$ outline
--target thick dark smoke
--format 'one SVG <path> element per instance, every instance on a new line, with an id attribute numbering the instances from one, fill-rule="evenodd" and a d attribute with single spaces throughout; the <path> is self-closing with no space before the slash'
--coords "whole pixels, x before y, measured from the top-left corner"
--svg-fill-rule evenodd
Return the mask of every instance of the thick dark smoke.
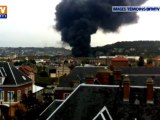
<path id="1" fill-rule="evenodd" d="M 132 12 L 128 13 L 118 13 L 112 12 L 112 6 L 138 6 L 144 3 L 147 0 L 63 0 L 58 4 L 56 8 L 56 22 L 57 20 L 56 27 L 57 31 L 61 31 L 62 41 L 68 43 L 72 48 L 72 54 L 76 57 L 86 57 L 90 55 L 90 47 L 91 35 L 95 33 L 96 33 L 97 29 L 102 29 L 106 32 L 115 32 L 121 25 L 135 23 L 137 22 L 138 18 L 137 14 Z"/>

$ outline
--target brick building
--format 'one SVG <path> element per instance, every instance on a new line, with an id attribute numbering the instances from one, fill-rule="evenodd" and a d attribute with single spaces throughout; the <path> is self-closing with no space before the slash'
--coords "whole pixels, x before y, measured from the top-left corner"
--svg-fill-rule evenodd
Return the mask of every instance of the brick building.
<path id="1" fill-rule="evenodd" d="M 124 66 L 122 67 L 126 66 L 129 66 L 129 63 L 128 58 L 126 58 L 122 56 L 118 56 L 114 58 L 112 58 L 111 63 L 112 66 L 115 67 L 119 67 Z"/>
<path id="2" fill-rule="evenodd" d="M 31 90 L 32 90 L 32 80 L 16 68 L 14 66 L 7 62 L 0 62 L 0 100 L 1 104 L 12 104 L 13 102 L 17 102 L 21 100 L 21 96 L 24 94 L 28 94 L 28 91 Z"/>

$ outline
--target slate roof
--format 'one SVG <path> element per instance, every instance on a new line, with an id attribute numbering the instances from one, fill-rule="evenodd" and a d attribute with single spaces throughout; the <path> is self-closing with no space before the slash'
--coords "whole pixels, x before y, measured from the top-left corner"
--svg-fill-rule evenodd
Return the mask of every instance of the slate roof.
<path id="1" fill-rule="evenodd" d="M 103 119 L 108 120 L 113 120 L 112 117 L 109 112 L 106 106 L 104 106 L 100 111 L 92 120 L 99 120 Z"/>
<path id="2" fill-rule="evenodd" d="M 138 86 L 145 86 L 146 84 L 146 80 L 150 77 L 152 76 L 129 76 L 130 81 L 131 85 Z M 154 76 L 156 77 L 152 77 L 154 82 L 154 86 L 160 87 L 160 76 Z"/>
<path id="3" fill-rule="evenodd" d="M 146 104 L 146 87 L 141 87 L 131 86 L 130 97 L 130 102 L 123 102 L 122 97 L 122 88 L 118 86 L 104 85 L 87 85 L 83 84 L 79 86 L 78 86 L 62 104 L 45 120 L 92 120 L 103 107 L 106 106 L 109 112 L 113 119 L 114 120 L 135 120 L 136 117 L 137 119 L 138 120 L 158 120 L 160 117 L 160 88 L 155 88 L 154 97 L 155 95 L 154 100 L 155 98 L 154 104 Z M 140 102 L 139 106 L 138 104 L 136 106 L 135 101 L 137 98 Z M 100 119 L 98 120 L 102 120 L 104 119 Z"/>
<path id="4" fill-rule="evenodd" d="M 25 84 L 30 83 L 32 83 L 32 80 L 25 75 L 15 67 L 9 63 L 7 62 L 0 62 L 0 71 L 1 75 L 0 76 L 6 77 L 5 78 L 2 86 L 5 85 L 10 85 L 8 86 L 16 85 L 16 86 Z"/>
<path id="5" fill-rule="evenodd" d="M 160 67 L 118 67 L 114 70 L 120 70 L 123 76 L 124 75 L 128 75 L 131 82 L 131 85 L 136 86 L 145 86 L 147 78 L 152 77 L 154 81 L 155 85 L 154 83 L 155 86 L 160 86 Z M 87 67 L 83 67 L 79 66 L 74 68 L 69 75 L 60 80 L 59 88 L 60 87 L 71 87 L 70 85 L 73 80 L 80 80 L 81 83 L 84 83 L 85 81 L 85 77 L 88 76 L 93 76 L 95 77 L 98 70 L 105 69 L 107 69 L 107 66 L 97 66 Z"/>
<path id="6" fill-rule="evenodd" d="M 132 74 L 136 74 L 141 75 L 139 74 L 144 75 L 154 75 L 159 74 L 160 76 L 160 67 L 117 67 L 116 69 L 120 70 L 122 73 L 123 74 L 129 74 L 127 75 Z"/>
<path id="7" fill-rule="evenodd" d="M 160 67 L 118 67 L 120 68 L 115 68 L 119 70 L 120 70 L 122 75 L 127 75 L 129 78 L 131 82 L 131 85 L 138 86 L 144 86 L 146 85 L 146 81 L 149 77 L 153 77 L 152 78 L 154 81 L 154 86 L 160 86 Z"/>
<path id="8" fill-rule="evenodd" d="M 81 83 L 85 82 L 85 77 L 88 76 L 94 76 L 94 78 L 98 70 L 105 69 L 107 69 L 107 66 L 86 66 L 88 67 L 84 66 L 85 67 L 81 66 L 78 66 L 74 68 L 69 75 L 68 75 L 64 78 L 60 80 L 59 87 L 70 87 L 70 83 L 74 80 L 80 80 Z"/>
<path id="9" fill-rule="evenodd" d="M 54 110 L 64 101 L 60 100 L 54 100 L 43 112 L 39 115 L 38 120 L 46 120 L 49 115 L 54 112 Z"/>

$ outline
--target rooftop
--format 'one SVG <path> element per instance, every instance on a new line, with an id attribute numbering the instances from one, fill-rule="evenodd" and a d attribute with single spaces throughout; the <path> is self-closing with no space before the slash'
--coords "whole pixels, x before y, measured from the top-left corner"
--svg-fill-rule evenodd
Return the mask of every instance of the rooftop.
<path id="1" fill-rule="evenodd" d="M 114 69 L 116 70 L 114 71 L 118 71 L 117 70 L 121 72 L 122 76 L 126 76 L 125 75 L 129 76 L 130 82 L 131 80 L 131 85 L 136 86 L 144 86 L 146 85 L 146 81 L 148 77 L 152 77 L 154 81 L 154 85 L 156 86 L 160 86 L 160 67 L 119 67 Z M 100 71 L 107 70 L 107 66 L 94 66 L 86 67 L 80 66 L 82 67 L 75 67 L 71 72 L 71 73 L 62 79 L 60 81 L 59 87 L 70 87 L 72 81 L 78 80 L 81 82 L 79 83 L 84 83 L 87 76 L 91 76 L 96 77 L 97 72 Z"/>
<path id="2" fill-rule="evenodd" d="M 123 102 L 122 97 L 122 88 L 117 85 L 90 85 L 82 84 L 77 87 L 61 105 L 53 112 L 48 116 L 47 120 L 92 120 L 104 107 L 105 106 L 113 119 L 115 120 L 119 120 L 121 119 L 126 120 L 130 119 L 153 120 L 157 120 L 160 116 L 160 105 L 159 107 L 160 99 L 160 87 L 154 87 L 154 104 L 147 104 L 146 101 L 146 87 L 144 86 L 131 86 L 131 88 L 129 102 Z M 135 104 L 137 99 L 139 101 L 139 105 Z M 102 118 L 99 120 L 103 120 Z"/>
<path id="3" fill-rule="evenodd" d="M 47 119 L 48 116 L 53 113 L 56 108 L 64 101 L 61 100 L 54 100 L 44 111 L 40 114 L 38 120 L 43 120 Z"/>
<path id="4" fill-rule="evenodd" d="M 112 61 L 128 61 L 128 58 L 121 56 L 116 56 L 118 57 L 112 58 Z"/>
<path id="5" fill-rule="evenodd" d="M 14 66 L 7 62 L 0 62 L 0 76 L 4 78 L 4 83 L 3 81 L 2 87 L 5 86 L 10 86 L 17 85 L 15 86 L 22 85 L 28 83 L 32 83 L 32 80 L 25 75 L 15 67 Z"/>

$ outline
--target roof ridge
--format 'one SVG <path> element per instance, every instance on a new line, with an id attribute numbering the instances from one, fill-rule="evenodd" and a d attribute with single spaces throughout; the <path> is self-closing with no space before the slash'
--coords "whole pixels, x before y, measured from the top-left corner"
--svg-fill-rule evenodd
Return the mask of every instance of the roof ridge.
<path id="1" fill-rule="evenodd" d="M 57 112 L 60 107 L 61 109 L 61 105 L 62 107 L 63 105 L 75 92 L 80 88 L 81 84 L 76 88 L 75 89 L 63 102 L 55 109 L 55 111 L 45 120 L 49 120 L 52 116 L 53 115 Z"/>

